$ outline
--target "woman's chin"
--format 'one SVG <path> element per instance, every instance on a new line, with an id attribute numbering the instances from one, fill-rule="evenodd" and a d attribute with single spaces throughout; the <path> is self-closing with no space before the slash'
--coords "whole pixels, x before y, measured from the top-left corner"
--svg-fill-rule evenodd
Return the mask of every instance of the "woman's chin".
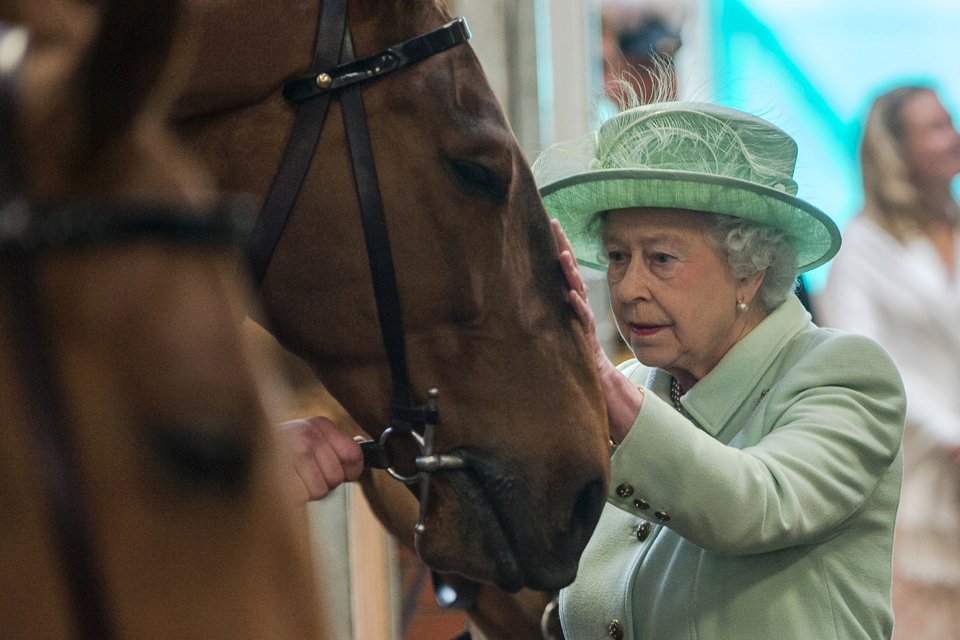
<path id="1" fill-rule="evenodd" d="M 673 361 L 664 353 L 664 349 L 656 345 L 652 345 L 647 341 L 641 341 L 634 338 L 631 342 L 630 347 L 633 354 L 640 363 L 648 367 L 655 368 L 662 368 Z"/>

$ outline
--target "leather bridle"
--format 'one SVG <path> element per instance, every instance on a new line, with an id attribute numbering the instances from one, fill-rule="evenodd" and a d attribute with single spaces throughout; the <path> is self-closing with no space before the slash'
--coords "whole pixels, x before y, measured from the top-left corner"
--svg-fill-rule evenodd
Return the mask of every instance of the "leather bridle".
<path id="1" fill-rule="evenodd" d="M 44 256 L 65 251 L 152 242 L 203 247 L 238 246 L 251 230 L 249 209 L 242 201 L 223 205 L 211 212 L 199 212 L 182 208 L 119 202 L 93 202 L 37 207 L 20 197 L 16 190 L 22 170 L 15 132 L 15 91 L 26 48 L 27 30 L 0 22 L 0 294 L 13 353 L 13 366 L 21 388 L 40 488 L 45 498 L 52 534 L 61 560 L 76 624 L 77 637 L 86 640 L 109 640 L 117 636 L 110 617 L 101 576 L 71 431 L 65 392 L 54 362 L 48 322 L 48 308 L 39 288 L 40 263 Z"/>
<path id="2" fill-rule="evenodd" d="M 380 330 L 388 357 L 392 383 L 389 426 L 377 441 L 362 442 L 365 466 L 386 469 L 395 478 L 407 484 L 420 484 L 420 515 L 417 531 L 423 533 L 430 473 L 464 467 L 461 456 L 434 453 L 434 431 L 439 419 L 436 388 L 428 390 L 426 405 L 416 404 L 409 377 L 401 306 L 373 153 L 369 137 L 360 85 L 467 42 L 471 34 L 463 17 L 434 30 L 359 60 L 354 58 L 353 43 L 347 19 L 347 0 L 326 0 L 322 2 L 313 60 L 309 73 L 291 79 L 284 85 L 283 96 L 293 105 L 298 105 L 297 115 L 278 170 L 246 248 L 246 259 L 255 284 L 260 285 L 306 176 L 333 96 L 339 97 L 373 281 Z M 420 454 L 414 461 L 417 474 L 404 475 L 396 470 L 389 443 L 397 437 L 413 437 Z"/>

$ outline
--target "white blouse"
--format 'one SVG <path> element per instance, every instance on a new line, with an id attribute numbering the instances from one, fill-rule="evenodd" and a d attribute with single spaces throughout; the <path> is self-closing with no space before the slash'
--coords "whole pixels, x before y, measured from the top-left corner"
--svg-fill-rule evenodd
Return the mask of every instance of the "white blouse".
<path id="1" fill-rule="evenodd" d="M 951 277 L 932 243 L 924 235 L 900 244 L 869 218 L 859 215 L 844 230 L 842 247 L 831 267 L 827 285 L 815 301 L 820 324 L 870 336 L 886 348 L 901 371 L 907 396 L 907 422 L 904 438 L 904 479 L 898 518 L 898 535 L 895 562 L 899 571 L 917 580 L 960 584 L 960 465 L 952 451 L 960 445 L 960 277 Z M 955 263 L 960 269 L 960 237 L 957 238 Z"/>

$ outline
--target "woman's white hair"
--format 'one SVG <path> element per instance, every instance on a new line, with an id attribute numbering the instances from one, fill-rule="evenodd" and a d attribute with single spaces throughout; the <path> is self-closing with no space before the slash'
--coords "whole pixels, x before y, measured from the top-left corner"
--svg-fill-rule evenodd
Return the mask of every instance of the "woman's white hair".
<path id="1" fill-rule="evenodd" d="M 760 303 L 769 312 L 780 306 L 796 288 L 797 278 L 797 252 L 780 230 L 737 217 L 723 214 L 704 214 L 703 232 L 717 253 L 727 259 L 735 278 L 748 278 L 763 270 L 764 276 L 757 293 Z"/>

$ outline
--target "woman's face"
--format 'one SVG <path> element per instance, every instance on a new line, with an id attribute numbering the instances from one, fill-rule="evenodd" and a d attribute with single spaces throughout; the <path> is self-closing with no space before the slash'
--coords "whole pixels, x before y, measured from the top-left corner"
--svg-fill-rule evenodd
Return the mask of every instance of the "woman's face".
<path id="1" fill-rule="evenodd" d="M 901 108 L 901 117 L 903 125 L 903 156 L 914 178 L 922 182 L 950 182 L 960 171 L 960 137 L 949 114 L 932 91 L 921 91 L 907 101 Z"/>
<path id="2" fill-rule="evenodd" d="M 609 261 L 607 275 L 612 307 L 620 332 L 638 359 L 645 365 L 662 368 L 679 378 L 691 375 L 698 380 L 711 370 L 734 344 L 755 326 L 763 314 L 756 303 L 746 315 L 738 311 L 738 300 L 752 303 L 762 275 L 740 281 L 734 277 L 726 259 L 717 255 L 702 230 L 703 213 L 670 209 L 635 208 L 610 211 L 603 233 L 604 248 Z"/>

